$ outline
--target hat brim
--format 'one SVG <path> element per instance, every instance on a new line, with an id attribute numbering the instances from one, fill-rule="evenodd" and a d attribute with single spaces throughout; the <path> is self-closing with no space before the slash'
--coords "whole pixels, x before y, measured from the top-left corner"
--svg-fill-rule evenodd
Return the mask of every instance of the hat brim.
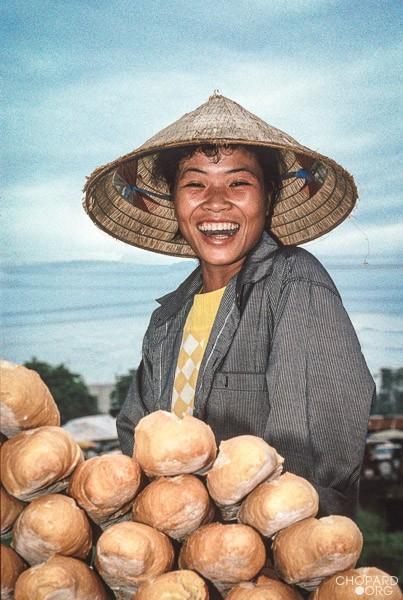
<path id="1" fill-rule="evenodd" d="M 288 173 L 294 173 L 313 165 L 319 165 L 322 175 L 317 181 L 311 182 L 299 177 L 285 178 L 267 228 L 283 245 L 296 245 L 313 240 L 329 232 L 345 219 L 354 207 L 357 199 L 357 191 L 352 176 L 333 160 L 301 145 L 292 138 L 255 117 L 252 125 L 258 131 L 237 131 L 235 126 L 220 133 L 207 128 L 201 133 L 180 125 L 182 121 L 190 122 L 194 128 L 202 108 L 211 103 L 207 103 L 160 132 L 138 149 L 94 171 L 89 178 L 85 187 L 84 209 L 98 227 L 113 237 L 131 245 L 159 253 L 182 257 L 195 257 L 194 252 L 180 233 L 175 215 L 173 201 L 153 196 L 153 193 L 165 195 L 169 192 L 165 183 L 155 179 L 153 175 L 153 164 L 159 152 L 178 147 L 206 144 L 256 146 L 277 149 L 281 154 Z M 151 193 L 136 193 L 130 201 L 119 192 L 114 182 L 114 176 L 118 171 L 124 174 L 129 183 Z M 226 101 L 234 113 L 233 105 L 242 112 L 235 124 L 242 123 L 250 117 L 250 113 L 232 101 L 220 96 L 220 100 Z M 209 117 L 214 123 L 214 114 Z M 235 133 L 243 133 L 238 138 Z"/>

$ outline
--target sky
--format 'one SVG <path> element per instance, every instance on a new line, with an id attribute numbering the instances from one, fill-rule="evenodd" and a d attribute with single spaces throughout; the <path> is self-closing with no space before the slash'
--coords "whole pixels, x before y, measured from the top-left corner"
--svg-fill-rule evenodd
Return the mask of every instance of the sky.
<path id="1" fill-rule="evenodd" d="M 182 0 L 68 0 L 18 0 L 3 4 L 0 27 L 4 46 L 4 138 L 2 146 L 2 255 L 6 264 L 63 260 L 125 260 L 143 263 L 175 261 L 119 242 L 97 229 L 82 208 L 82 189 L 86 177 L 96 168 L 137 147 L 166 125 L 205 102 L 215 89 L 311 148 L 335 159 L 353 174 L 361 198 L 351 217 L 329 234 L 306 245 L 315 255 L 362 261 L 403 261 L 403 206 L 401 189 L 402 159 L 401 151 L 403 46 L 401 1 L 395 0 L 247 0 L 204 0 L 200 3 Z"/>

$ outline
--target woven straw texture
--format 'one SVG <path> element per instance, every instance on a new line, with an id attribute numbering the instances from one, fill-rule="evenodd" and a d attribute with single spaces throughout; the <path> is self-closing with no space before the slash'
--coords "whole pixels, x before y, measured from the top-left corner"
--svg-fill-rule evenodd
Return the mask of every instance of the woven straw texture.
<path id="1" fill-rule="evenodd" d="M 266 226 L 283 245 L 295 245 L 312 240 L 330 231 L 346 218 L 353 208 L 357 199 L 357 192 L 352 176 L 334 161 L 303 146 L 287 134 L 268 124 L 233 101 L 215 93 L 208 101 L 159 132 L 134 151 L 95 170 L 89 177 L 85 186 L 84 208 L 95 224 L 110 235 L 129 244 L 163 254 L 193 258 L 194 253 L 180 233 L 174 213 L 172 200 L 152 197 L 136 192 L 127 200 L 116 181 L 161 194 L 170 193 L 166 186 L 152 177 L 152 165 L 159 151 L 188 145 L 209 143 L 253 145 L 278 149 L 282 154 L 288 172 L 293 173 L 301 169 L 319 172 L 319 177 L 312 182 L 295 176 L 284 180 L 279 199 L 274 208 L 271 223 Z"/>

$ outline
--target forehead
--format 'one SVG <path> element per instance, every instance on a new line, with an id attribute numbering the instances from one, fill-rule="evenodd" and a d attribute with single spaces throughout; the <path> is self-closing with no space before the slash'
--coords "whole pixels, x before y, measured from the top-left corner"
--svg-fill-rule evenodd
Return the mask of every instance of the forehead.
<path id="1" fill-rule="evenodd" d="M 257 176 L 262 176 L 261 168 L 255 154 L 242 147 L 235 147 L 233 148 L 224 148 L 219 150 L 218 153 L 211 156 L 205 154 L 201 151 L 196 151 L 192 156 L 182 159 L 179 164 L 178 173 L 179 177 L 189 169 L 199 169 L 208 173 L 217 173 L 230 171 L 244 168 L 250 170 Z"/>

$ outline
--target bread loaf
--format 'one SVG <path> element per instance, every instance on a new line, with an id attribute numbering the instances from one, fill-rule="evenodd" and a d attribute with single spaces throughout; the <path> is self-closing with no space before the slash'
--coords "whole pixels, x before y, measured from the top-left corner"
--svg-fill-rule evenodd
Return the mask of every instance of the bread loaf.
<path id="1" fill-rule="evenodd" d="M 255 528 L 263 535 L 269 537 L 278 531 L 285 528 L 294 523 L 309 517 L 316 516 L 319 506 L 319 497 L 314 487 L 305 479 L 291 473 L 285 473 L 276 479 L 259 485 L 244 499 L 238 514 L 238 520 Z"/>
<path id="2" fill-rule="evenodd" d="M 88 519 L 84 511 L 78 507 L 73 499 L 60 494 L 50 494 L 39 498 L 31 502 L 19 516 L 13 528 L 13 547 L 31 566 L 43 562 L 55 553 L 83 559 L 87 557 L 92 545 L 92 534 Z"/>
<path id="3" fill-rule="evenodd" d="M 60 427 L 52 426 L 45 426 L 19 433 L 4 443 L 1 450 L 1 460 L 2 482 L 7 492 L 21 500 L 31 500 L 41 495 L 64 490 L 68 485 L 68 479 L 76 467 L 83 459 L 82 452 L 78 445 L 69 434 Z"/>
<path id="4" fill-rule="evenodd" d="M 34 370 L 6 361 L 0 361 L 0 378 L 1 382 L 0 397 L 0 416 L 1 430 L 8 438 L 24 430 L 46 425 L 60 426 L 60 415 L 56 404 L 49 390 L 38 374 Z"/>
<path id="5" fill-rule="evenodd" d="M 161 477 L 151 482 L 136 498 L 133 505 L 133 520 L 147 524 L 163 532 L 175 540 L 181 540 L 194 531 L 201 525 L 214 519 L 214 508 L 206 488 L 197 477 L 188 474 L 169 478 Z"/>
<path id="6" fill-rule="evenodd" d="M 150 580 L 141 585 L 135 597 L 138 600 L 208 600 L 209 596 L 206 584 L 201 577 L 194 572 L 189 570 L 180 570 L 166 573 Z"/>
<path id="7" fill-rule="evenodd" d="M 24 504 L 12 496 L 0 485 L 0 532 L 2 536 L 6 535 L 10 532 L 13 525 L 15 521 L 18 516 L 25 508 L 25 504 Z"/>
<path id="8" fill-rule="evenodd" d="M 14 550 L 2 544 L 1 543 L 0 548 L 0 594 L 1 600 L 13 600 L 14 596 L 14 590 L 16 582 L 19 576 L 27 567 L 27 566 Z"/>
<path id="9" fill-rule="evenodd" d="M 257 584 L 251 583 L 242 583 L 231 589 L 230 593 L 226 596 L 226 600 L 302 600 L 302 596 L 294 589 L 290 586 L 282 582 L 270 579 L 265 577 L 263 582 L 258 580 Z"/>
<path id="10" fill-rule="evenodd" d="M 179 558 L 179 567 L 194 570 L 214 583 L 219 590 L 224 592 L 237 583 L 250 580 L 255 577 L 264 565 L 266 556 L 264 544 L 258 533 L 250 527 L 242 524 L 230 524 L 212 523 L 201 527 L 188 537 L 182 547 Z"/>
<path id="11" fill-rule="evenodd" d="M 22 502 L 12 496 L 0 485 L 0 532 L 2 536 L 8 534 L 12 527 L 17 517 L 21 513 L 25 506 Z"/>
<path id="12" fill-rule="evenodd" d="M 136 459 L 120 454 L 107 454 L 100 456 L 94 457 L 81 463 L 74 472 L 69 483 L 68 492 L 95 522 L 101 524 L 118 519 L 131 510 L 133 500 L 140 487 L 141 479 L 141 471 Z"/>
<path id="13" fill-rule="evenodd" d="M 15 589 L 15 600 L 107 600 L 108 596 L 101 580 L 94 570 L 81 561 L 74 558 L 57 555 L 54 555 L 44 563 L 34 566 L 27 570 L 18 578 Z"/>
<path id="14" fill-rule="evenodd" d="M 233 510 L 222 511 L 222 516 L 226 521 L 237 517 L 238 503 L 260 483 L 265 480 L 277 478 L 281 472 L 284 459 L 270 446 L 261 438 L 250 435 L 240 435 L 220 443 L 218 456 L 212 467 L 207 473 L 207 485 L 210 495 L 219 506 L 225 507 L 234 506 Z"/>
<path id="15" fill-rule="evenodd" d="M 272 548 L 275 567 L 281 578 L 291 585 L 295 583 L 304 588 L 310 590 L 315 589 L 322 579 L 343 570 L 354 567 L 362 550 L 363 540 L 362 534 L 356 524 L 350 519 L 344 516 L 332 515 L 321 519 L 309 518 L 294 524 L 282 530 L 275 535 Z"/>
<path id="16" fill-rule="evenodd" d="M 402 600 L 402 593 L 397 581 L 397 577 L 391 576 L 377 568 L 373 567 L 363 567 L 356 569 L 351 569 L 340 572 L 324 580 L 315 591 L 310 596 L 310 600 Z"/>
<path id="17" fill-rule="evenodd" d="M 186 414 L 182 419 L 172 413 L 159 410 L 146 416 L 141 419 L 135 429 L 135 443 L 134 454 L 144 472 L 150 476 L 173 476 L 188 473 L 194 473 L 202 471 L 208 468 L 214 460 L 216 455 L 216 444 L 214 435 L 210 427 L 202 421 Z"/>
<path id="18" fill-rule="evenodd" d="M 158 576 L 171 569 L 174 557 L 174 551 L 168 536 L 144 524 L 124 521 L 107 528 L 98 540 L 96 551 L 96 558 L 95 562 L 98 572 L 105 581 L 114 591 L 134 594 L 140 584 L 152 577 Z"/>

